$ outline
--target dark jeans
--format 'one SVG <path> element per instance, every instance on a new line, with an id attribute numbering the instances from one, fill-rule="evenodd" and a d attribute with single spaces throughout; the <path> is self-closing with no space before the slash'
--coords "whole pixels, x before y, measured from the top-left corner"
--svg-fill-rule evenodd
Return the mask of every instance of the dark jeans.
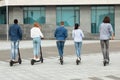
<path id="1" fill-rule="evenodd" d="M 64 45 L 65 41 L 58 41 L 56 42 L 59 54 L 60 57 L 63 57 L 64 47 Z"/>
<path id="2" fill-rule="evenodd" d="M 106 60 L 109 61 L 109 40 L 100 40 L 101 47 L 103 55 L 104 61 Z"/>

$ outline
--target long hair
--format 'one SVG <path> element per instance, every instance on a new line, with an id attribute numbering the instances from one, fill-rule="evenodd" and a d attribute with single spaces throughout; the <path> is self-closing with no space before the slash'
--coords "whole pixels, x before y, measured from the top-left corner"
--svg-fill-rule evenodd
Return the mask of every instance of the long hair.
<path id="1" fill-rule="evenodd" d="M 39 23 L 38 22 L 34 22 L 34 27 L 40 27 Z"/>
<path id="2" fill-rule="evenodd" d="M 103 21 L 105 23 L 110 23 L 110 18 L 107 16 L 106 16 Z"/>
<path id="3" fill-rule="evenodd" d="M 79 28 L 79 24 L 77 23 L 75 23 L 74 29 L 78 29 Z"/>

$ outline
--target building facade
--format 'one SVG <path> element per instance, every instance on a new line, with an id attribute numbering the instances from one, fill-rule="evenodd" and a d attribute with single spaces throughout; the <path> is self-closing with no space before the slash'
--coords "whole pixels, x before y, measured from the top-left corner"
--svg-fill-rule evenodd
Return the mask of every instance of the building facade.
<path id="1" fill-rule="evenodd" d="M 48 39 L 54 39 L 54 38 L 53 34 L 56 27 L 57 26 L 59 26 L 60 21 L 64 21 L 65 23 L 65 27 L 68 29 L 69 37 L 68 39 L 71 39 L 71 34 L 73 27 L 75 23 L 79 23 L 82 30 L 83 30 L 86 37 L 86 39 L 99 39 L 99 26 L 105 16 L 109 16 L 111 20 L 111 23 L 113 27 L 115 35 L 115 39 L 120 39 L 120 16 L 120 1 L 118 0 L 112 1 L 114 0 L 88 0 L 90 1 L 86 0 L 65 0 L 67 1 L 61 0 L 35 0 L 37 1 L 29 0 L 9 0 L 7 1 L 1 0 L 0 3 L 2 2 L 2 4 L 0 4 L 0 39 L 8 39 L 8 34 L 7 32 L 9 28 L 9 25 L 13 24 L 13 20 L 16 19 L 18 19 L 21 26 L 23 30 L 24 35 L 23 33 L 24 38 L 22 39 L 30 39 L 30 30 L 33 25 L 33 24 L 36 20 L 38 22 L 42 25 L 42 30 L 47 40 Z"/>

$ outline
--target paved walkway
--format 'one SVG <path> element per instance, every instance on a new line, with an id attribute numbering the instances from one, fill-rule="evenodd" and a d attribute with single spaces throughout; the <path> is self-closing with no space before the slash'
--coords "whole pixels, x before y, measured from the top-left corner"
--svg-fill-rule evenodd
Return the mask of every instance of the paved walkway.
<path id="1" fill-rule="evenodd" d="M 95 51 L 91 51 L 91 53 L 89 49 L 87 49 L 91 54 L 82 54 L 82 61 L 80 65 L 76 65 L 75 60 L 76 60 L 76 56 L 75 54 L 73 55 L 69 54 L 64 56 L 64 64 L 62 65 L 60 65 L 58 58 L 59 57 L 54 56 L 53 58 L 52 56 L 46 57 L 44 59 L 44 63 L 36 63 L 36 64 L 32 66 L 30 63 L 31 57 L 22 59 L 23 61 L 21 65 L 17 64 L 16 64 L 12 67 L 9 66 L 8 59 L 7 62 L 2 60 L 0 62 L 0 79 L 3 80 L 120 80 L 120 57 L 119 44 L 118 44 L 120 41 L 111 41 L 116 45 L 111 45 L 116 48 L 110 53 L 110 63 L 109 65 L 104 67 L 102 61 L 102 56 L 100 52 L 96 53 L 95 52 Z M 88 45 L 87 46 L 88 42 L 90 46 L 89 47 L 89 48 L 91 47 L 94 49 L 92 50 L 96 49 L 99 42 L 100 41 L 84 41 L 84 47 L 87 47 Z M 9 49 L 9 42 L 3 42 L 1 40 L 0 44 L 4 44 L 1 46 L 0 45 L 0 57 L 2 57 L 1 54 L 1 52 L 5 51 Z M 26 50 L 27 48 L 31 48 L 32 46 L 31 41 L 22 41 L 20 45 L 20 47 Z M 55 41 L 45 41 L 47 40 L 43 41 L 42 46 L 49 48 L 56 46 Z M 73 45 L 73 42 L 71 41 L 67 41 L 66 44 L 66 46 L 68 46 L 65 50 L 69 49 L 69 46 Z M 43 49 L 44 53 L 46 48 Z M 71 50 L 73 47 L 68 51 L 73 51 Z M 94 45 L 91 45 L 90 45 L 92 43 Z M 57 53 L 56 50 L 55 52 Z M 85 45 L 86 43 L 86 46 Z M 95 53 L 92 53 L 93 52 Z"/>
<path id="2" fill-rule="evenodd" d="M 56 46 L 56 41 L 54 40 L 42 40 L 42 44 L 41 42 L 42 46 L 43 47 L 47 47 Z M 28 48 L 32 48 L 33 44 L 32 46 L 32 40 L 28 40 L 30 41 L 20 41 L 20 48 L 24 48 L 24 49 Z M 0 50 L 6 50 L 10 49 L 10 41 L 0 41 L 1 46 L 0 44 Z M 90 40 L 92 41 L 88 40 L 86 40 L 82 43 L 86 44 L 89 43 L 98 43 L 100 41 L 98 40 Z M 67 40 L 65 44 L 65 45 L 69 45 L 74 44 L 72 40 Z M 114 42 L 114 41 L 113 40 L 113 42 Z M 116 41 L 115 40 L 115 42 L 116 42 Z"/>
<path id="3" fill-rule="evenodd" d="M 117 54 L 111 53 L 111 61 L 109 66 L 104 67 L 102 63 L 102 56 L 99 54 L 94 54 L 96 55 L 91 54 L 87 55 L 82 55 L 82 61 L 80 65 L 76 65 L 75 61 L 76 57 L 74 56 L 65 56 L 64 59 L 64 64 L 62 65 L 60 65 L 58 58 L 54 57 L 48 58 L 44 58 L 44 63 L 36 63 L 36 64 L 32 66 L 30 63 L 30 59 L 23 59 L 22 65 L 16 64 L 12 67 L 10 67 L 8 62 L 6 62 L 0 61 L 0 79 L 5 80 L 120 80 L 120 63 L 119 65 L 120 57 L 120 53 Z"/>

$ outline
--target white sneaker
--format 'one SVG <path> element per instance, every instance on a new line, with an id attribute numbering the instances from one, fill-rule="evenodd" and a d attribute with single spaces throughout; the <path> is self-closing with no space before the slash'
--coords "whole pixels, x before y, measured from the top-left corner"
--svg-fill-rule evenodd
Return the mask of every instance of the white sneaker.
<path id="1" fill-rule="evenodd" d="M 80 60 L 80 57 L 77 57 L 77 60 Z"/>
<path id="2" fill-rule="evenodd" d="M 37 58 L 36 61 L 39 61 L 41 59 Z"/>
<path id="3" fill-rule="evenodd" d="M 12 61 L 15 61 L 13 58 Z"/>

